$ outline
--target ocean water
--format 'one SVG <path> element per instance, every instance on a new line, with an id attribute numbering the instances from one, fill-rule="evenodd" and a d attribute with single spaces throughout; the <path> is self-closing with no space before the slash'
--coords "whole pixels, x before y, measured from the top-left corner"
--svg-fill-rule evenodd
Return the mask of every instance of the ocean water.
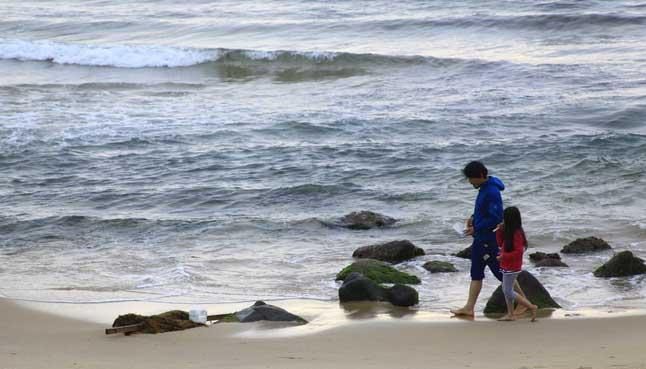
<path id="1" fill-rule="evenodd" d="M 594 235 L 604 238 L 617 250 L 629 250 L 646 259 L 646 29 L 646 1 L 297 1 L 151 1 L 32 1 L 4 0 L 0 5 L 0 264 L 0 294 L 16 299 L 84 303 L 131 300 L 188 303 L 215 303 L 302 298 L 334 301 L 337 297 L 336 272 L 351 262 L 354 248 L 383 241 L 408 239 L 426 250 L 427 255 L 397 267 L 420 276 L 420 309 L 440 311 L 461 305 L 466 300 L 469 261 L 450 256 L 470 243 L 453 232 L 452 225 L 470 215 L 476 193 L 459 173 L 466 162 L 479 158 L 507 184 L 504 203 L 520 207 L 532 250 L 555 252 L 575 238 Z M 606 252 L 587 256 L 564 256 L 569 269 L 536 269 L 526 260 L 525 266 L 541 280 L 559 303 L 568 308 L 639 307 L 646 303 L 645 277 L 598 279 L 591 272 L 613 254 Z M 399 218 L 397 225 L 383 230 L 353 231 L 325 225 L 346 213 L 366 209 Z M 461 272 L 432 276 L 421 267 L 428 259 L 454 262 Z M 497 286 L 497 280 L 487 275 L 483 298 Z"/>

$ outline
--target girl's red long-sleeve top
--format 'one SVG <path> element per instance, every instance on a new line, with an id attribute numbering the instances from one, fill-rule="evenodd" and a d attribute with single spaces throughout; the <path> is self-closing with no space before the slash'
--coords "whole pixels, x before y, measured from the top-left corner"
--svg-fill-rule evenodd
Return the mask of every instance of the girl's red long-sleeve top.
<path id="1" fill-rule="evenodd" d="M 522 268 L 522 260 L 526 241 L 523 233 L 521 230 L 517 230 L 514 234 L 513 239 L 513 250 L 508 252 L 504 248 L 504 232 L 501 226 L 496 232 L 496 237 L 497 243 L 500 249 L 500 268 L 506 271 L 520 271 Z"/>

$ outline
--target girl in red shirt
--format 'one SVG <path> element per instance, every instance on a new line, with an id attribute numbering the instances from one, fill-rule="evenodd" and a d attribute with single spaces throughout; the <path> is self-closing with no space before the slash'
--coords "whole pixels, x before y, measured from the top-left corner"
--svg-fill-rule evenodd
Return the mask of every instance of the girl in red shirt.
<path id="1" fill-rule="evenodd" d="M 536 316 L 537 306 L 531 303 L 529 300 L 513 291 L 514 282 L 522 269 L 523 250 L 527 247 L 527 242 L 524 231 L 522 227 L 522 221 L 520 211 L 515 207 L 507 207 L 503 213 L 503 223 L 500 224 L 496 232 L 496 237 L 500 252 L 497 258 L 500 262 L 501 270 L 503 274 L 502 289 L 505 297 L 507 308 L 507 314 L 498 320 L 505 321 L 511 321 L 515 320 L 514 313 L 514 300 L 531 311 L 532 322 L 536 320 Z"/>

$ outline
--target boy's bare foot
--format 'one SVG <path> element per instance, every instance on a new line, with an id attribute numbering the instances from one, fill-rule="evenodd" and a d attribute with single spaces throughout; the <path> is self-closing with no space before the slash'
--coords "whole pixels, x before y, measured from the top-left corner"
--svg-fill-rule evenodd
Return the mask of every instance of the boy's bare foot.
<path id="1" fill-rule="evenodd" d="M 536 322 L 537 310 L 537 305 L 531 305 L 530 309 L 531 313 L 531 322 Z"/>
<path id="2" fill-rule="evenodd" d="M 498 319 L 498 321 L 515 321 L 515 319 L 513 315 L 510 315 L 508 314 Z"/>
<path id="3" fill-rule="evenodd" d="M 451 309 L 450 312 L 455 315 L 458 316 L 474 316 L 474 312 L 475 311 L 464 308 L 460 308 L 462 309 Z"/>

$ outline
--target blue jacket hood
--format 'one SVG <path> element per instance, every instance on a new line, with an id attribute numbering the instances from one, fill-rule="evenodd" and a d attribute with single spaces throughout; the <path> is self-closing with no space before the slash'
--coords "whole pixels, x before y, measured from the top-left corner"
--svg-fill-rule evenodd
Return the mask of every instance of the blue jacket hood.
<path id="1" fill-rule="evenodd" d="M 494 176 L 490 176 L 487 181 L 480 186 L 481 189 L 485 188 L 489 186 L 493 186 L 497 187 L 499 191 L 504 191 L 505 187 L 504 183 L 499 178 Z"/>

